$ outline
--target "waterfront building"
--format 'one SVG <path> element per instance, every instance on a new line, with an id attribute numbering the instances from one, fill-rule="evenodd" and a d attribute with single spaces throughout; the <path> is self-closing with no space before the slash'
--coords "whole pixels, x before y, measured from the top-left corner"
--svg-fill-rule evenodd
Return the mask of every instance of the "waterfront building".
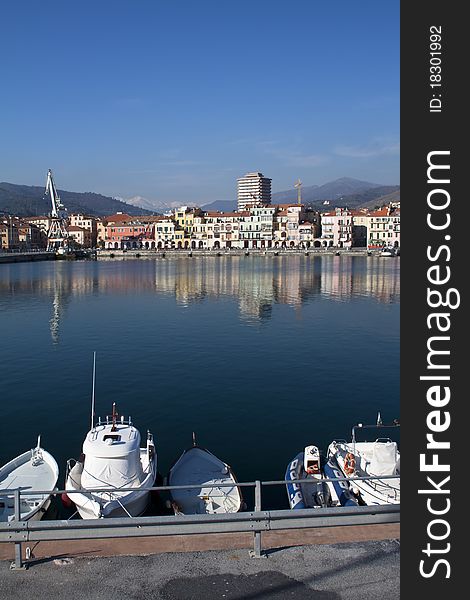
<path id="1" fill-rule="evenodd" d="M 238 211 L 242 211 L 252 206 L 258 206 L 264 204 L 271 204 L 271 179 L 267 178 L 260 172 L 252 172 L 245 175 L 245 176 L 237 179 L 237 205 Z"/>
<path id="2" fill-rule="evenodd" d="M 369 219 L 369 213 L 367 209 L 361 209 L 357 210 L 351 210 L 352 219 L 353 241 L 353 247 L 365 247 L 367 242 L 367 230 Z"/>
<path id="3" fill-rule="evenodd" d="M 273 244 L 274 217 L 276 212 L 276 207 L 268 205 L 260 206 L 252 206 L 245 211 L 239 213 L 239 238 L 241 247 L 246 248 L 270 248 Z"/>
<path id="4" fill-rule="evenodd" d="M 106 241 L 106 230 L 107 222 L 103 219 L 98 219 L 96 224 L 97 226 L 97 233 L 96 231 L 97 238 L 96 245 L 99 247 L 105 247 Z"/>
<path id="5" fill-rule="evenodd" d="M 191 242 L 194 241 L 194 234 L 193 230 L 194 226 L 194 219 L 196 215 L 201 215 L 202 213 L 201 209 L 196 207 L 183 206 L 174 210 L 174 219 L 178 228 L 183 231 L 183 235 L 181 237 L 181 247 L 188 249 L 191 247 Z M 180 237 L 178 233 L 178 241 Z"/>
<path id="6" fill-rule="evenodd" d="M 142 224 L 138 217 L 131 217 L 122 213 L 106 218 L 107 223 L 105 237 L 105 247 L 110 249 L 141 248 L 143 238 L 148 237 L 148 229 L 146 225 Z"/>
<path id="7" fill-rule="evenodd" d="M 335 208 L 334 211 L 326 212 L 321 214 L 321 236 L 320 241 L 322 246 L 332 246 L 340 248 L 351 248 L 353 244 L 353 228 L 351 211 L 346 208 Z"/>
<path id="8" fill-rule="evenodd" d="M 240 221 L 243 217 L 244 213 L 229 212 L 227 213 L 207 213 L 206 220 L 208 227 L 207 235 L 208 247 L 216 248 L 235 248 L 240 247 L 240 230 L 241 226 Z M 213 243 L 211 245 L 211 239 Z"/>
<path id="9" fill-rule="evenodd" d="M 309 248 L 314 245 L 314 241 L 317 236 L 317 229 L 314 223 L 307 222 L 303 222 L 298 225 L 299 243 L 303 248 Z"/>
<path id="10" fill-rule="evenodd" d="M 277 210 L 275 215 L 274 238 L 275 245 L 284 248 L 292 248 L 298 246 L 300 242 L 299 224 L 306 220 L 305 206 L 301 204 L 280 204 L 276 206 Z"/>
<path id="11" fill-rule="evenodd" d="M 69 226 L 82 228 L 90 232 L 89 241 L 86 243 L 90 244 L 86 247 L 95 247 L 97 242 L 97 219 L 94 217 L 86 215 L 82 213 L 73 213 L 68 216 Z"/>
<path id="12" fill-rule="evenodd" d="M 175 238 L 176 240 L 175 232 L 178 231 L 179 241 L 182 241 L 185 232 L 179 227 L 172 217 L 168 216 L 162 216 L 157 218 L 154 227 L 154 237 L 155 247 L 158 249 L 168 249 L 175 248 Z"/>
<path id="13" fill-rule="evenodd" d="M 367 247 L 370 249 L 376 249 L 385 246 L 389 246 L 400 247 L 400 209 L 389 205 L 378 210 L 370 212 L 368 217 L 367 238 Z"/>
<path id="14" fill-rule="evenodd" d="M 82 248 L 92 248 L 92 233 L 89 229 L 82 227 L 70 225 L 67 228 L 67 232 L 69 239 L 73 240 L 73 242 Z"/>
<path id="15" fill-rule="evenodd" d="M 31 223 L 26 220 L 22 220 L 18 225 L 18 239 L 20 248 L 29 249 L 45 249 L 47 246 L 47 233 L 32 223 Z"/>
<path id="16" fill-rule="evenodd" d="M 52 219 L 47 216 L 36 216 L 32 217 L 28 217 L 23 220 L 30 223 L 36 226 L 40 229 L 47 235 L 51 225 Z"/>
<path id="17" fill-rule="evenodd" d="M 3 217 L 0 223 L 0 248 L 4 250 L 19 249 L 19 234 L 17 225 L 14 221 L 14 217 L 8 216 L 10 217 Z"/>

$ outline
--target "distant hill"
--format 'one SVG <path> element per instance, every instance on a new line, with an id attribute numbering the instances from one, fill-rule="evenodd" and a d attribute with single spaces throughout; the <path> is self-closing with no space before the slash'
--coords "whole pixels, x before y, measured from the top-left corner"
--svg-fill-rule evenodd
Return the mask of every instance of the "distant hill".
<path id="1" fill-rule="evenodd" d="M 327 210 L 335 207 L 362 208 L 373 208 L 385 205 L 394 200 L 399 200 L 400 194 L 400 186 L 378 186 L 364 191 L 360 193 L 356 193 L 342 196 L 340 198 L 330 200 L 327 206 L 322 202 L 315 202 L 309 204 L 319 210 Z"/>
<path id="2" fill-rule="evenodd" d="M 51 202 L 49 196 L 44 199 L 44 187 L 19 185 L 0 182 L 0 214 L 12 214 L 20 216 L 32 216 L 47 215 L 51 210 Z M 131 205 L 114 198 L 90 192 L 81 193 L 58 190 L 62 203 L 67 207 L 69 213 L 80 212 L 96 216 L 104 216 L 113 214 L 117 212 L 122 212 L 132 215 L 152 214 L 151 212 Z"/>
<path id="3" fill-rule="evenodd" d="M 319 186 L 302 186 L 302 202 L 305 204 L 314 205 L 326 200 L 332 201 L 340 199 L 343 196 L 347 196 L 356 194 L 360 194 L 368 190 L 381 187 L 391 187 L 346 177 L 344 177 Z M 284 203 L 297 202 L 297 189 L 292 189 L 282 192 L 277 192 L 272 195 L 272 203 Z"/>
<path id="4" fill-rule="evenodd" d="M 367 208 L 371 209 L 384 206 L 390 204 L 390 202 L 400 202 L 400 189 L 398 186 L 398 189 L 377 198 L 375 198 L 361 204 L 361 208 Z"/>
<path id="5" fill-rule="evenodd" d="M 302 186 L 302 202 L 318 210 L 327 210 L 336 206 L 340 206 L 352 208 L 361 207 L 375 207 L 377 203 L 387 204 L 394 199 L 399 199 L 399 186 L 387 186 L 358 180 L 350 178 L 341 178 L 320 186 Z M 229 212 L 237 209 L 237 201 L 223 201 L 219 200 L 202 206 L 203 210 Z M 297 189 L 280 192 L 272 193 L 272 204 L 297 203 Z"/>

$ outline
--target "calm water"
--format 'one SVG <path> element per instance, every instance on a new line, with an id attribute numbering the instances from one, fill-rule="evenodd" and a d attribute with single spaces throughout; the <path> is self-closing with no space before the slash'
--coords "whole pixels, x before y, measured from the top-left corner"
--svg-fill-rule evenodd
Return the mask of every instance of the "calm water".
<path id="1" fill-rule="evenodd" d="M 96 415 L 108 415 L 115 400 L 120 412 L 130 416 L 143 435 L 148 427 L 156 438 L 160 472 L 165 475 L 171 463 L 191 441 L 191 432 L 196 431 L 198 442 L 232 465 L 239 480 L 283 479 L 287 463 L 309 442 L 325 450 L 333 438 L 349 438 L 351 426 L 358 422 L 373 423 L 379 409 L 385 422 L 399 416 L 399 338 L 400 260 L 367 257 L 243 256 L 147 260 L 67 261 L 0 265 L 0 326 L 1 378 L 0 465 L 33 446 L 41 433 L 43 446 L 55 456 L 61 469 L 59 484 L 63 485 L 66 459 L 79 456 L 85 432 L 89 429 L 93 350 L 97 352 Z"/>

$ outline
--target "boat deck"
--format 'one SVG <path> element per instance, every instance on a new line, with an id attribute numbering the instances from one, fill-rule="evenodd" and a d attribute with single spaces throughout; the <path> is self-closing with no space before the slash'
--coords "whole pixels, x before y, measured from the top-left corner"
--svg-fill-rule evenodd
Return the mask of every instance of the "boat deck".
<path id="1" fill-rule="evenodd" d="M 32 467 L 31 461 L 28 461 L 21 463 L 8 473 L 4 479 L 0 479 L 0 490 L 20 488 L 22 490 L 46 489 L 49 487 L 54 487 L 55 482 L 49 465 L 45 461 Z"/>

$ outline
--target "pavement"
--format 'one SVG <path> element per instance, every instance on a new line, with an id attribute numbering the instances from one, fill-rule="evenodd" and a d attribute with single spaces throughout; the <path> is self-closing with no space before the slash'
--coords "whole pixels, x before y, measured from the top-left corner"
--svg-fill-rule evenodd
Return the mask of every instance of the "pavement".
<path id="1" fill-rule="evenodd" d="M 34 563 L 25 571 L 12 571 L 7 561 L 0 562 L 0 599 L 5 600 L 27 599 L 70 600 L 117 600 L 216 600 L 396 600 L 399 596 L 399 555 L 400 545 L 398 539 L 347 543 L 298 546 L 269 550 L 264 558 L 251 558 L 246 549 L 193 552 L 164 553 L 144 556 L 130 556 L 63 558 L 42 559 Z"/>
<path id="2" fill-rule="evenodd" d="M 400 553 L 399 528 L 397 524 L 339 527 L 262 533 L 264 557 L 251 559 L 249 551 L 253 538 L 247 534 L 176 536 L 103 540 L 77 540 L 73 542 L 41 542 L 31 547 L 32 557 L 26 570 L 10 570 L 14 548 L 12 544 L 0 544 L 0 600 L 34 599 L 67 600 L 128 600 L 343 600 L 395 600 L 399 598 L 399 557 Z"/>

